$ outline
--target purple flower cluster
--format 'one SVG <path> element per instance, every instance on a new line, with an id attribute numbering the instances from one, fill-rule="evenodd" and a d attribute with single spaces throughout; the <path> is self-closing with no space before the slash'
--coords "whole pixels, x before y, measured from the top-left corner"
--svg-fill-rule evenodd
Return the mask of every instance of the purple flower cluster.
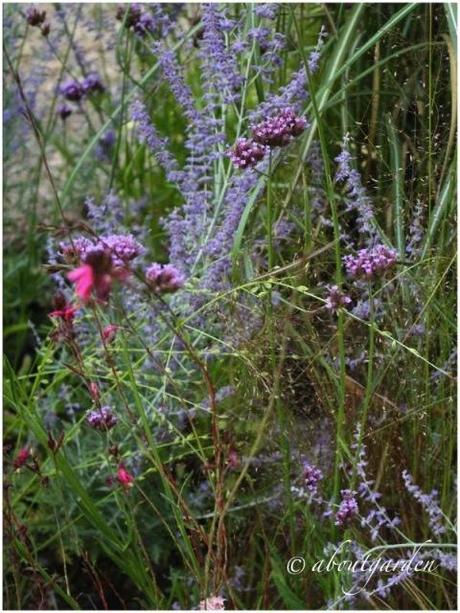
<path id="1" fill-rule="evenodd" d="M 145 11 L 141 5 L 137 3 L 132 3 L 128 5 L 119 5 L 116 14 L 116 19 L 122 22 L 125 28 L 130 29 L 132 28 L 136 34 L 143 37 L 148 33 L 154 32 L 160 24 L 150 12 Z"/>
<path id="2" fill-rule="evenodd" d="M 263 159 L 266 153 L 267 149 L 266 147 L 250 139 L 243 138 L 239 138 L 234 146 L 229 153 L 229 156 L 233 164 L 237 167 L 243 169 L 254 166 Z"/>
<path id="3" fill-rule="evenodd" d="M 323 479 L 323 475 L 322 471 L 318 468 L 306 462 L 303 467 L 303 476 L 305 483 L 305 485 L 309 493 L 316 496 L 319 481 Z"/>
<path id="4" fill-rule="evenodd" d="M 348 255 L 343 258 L 347 273 L 353 277 L 364 277 L 367 279 L 371 279 L 376 276 L 383 273 L 395 265 L 397 258 L 397 254 L 395 250 L 389 248 L 382 244 L 379 244 L 372 248 L 358 250 L 357 255 Z"/>
<path id="5" fill-rule="evenodd" d="M 74 79 L 69 79 L 59 86 L 59 93 L 63 96 L 65 100 L 73 102 L 80 102 L 84 96 L 90 95 L 93 93 L 102 93 L 105 91 L 105 87 L 97 74 L 93 73 L 87 76 L 80 82 Z M 58 115 L 64 120 L 73 113 L 73 108 L 65 103 L 58 106 L 57 111 Z"/>
<path id="6" fill-rule="evenodd" d="M 170 264 L 162 265 L 164 264 L 153 263 L 146 269 L 146 279 L 152 289 L 157 293 L 171 293 L 180 289 L 185 284 L 185 276 L 174 266 Z"/>
<path id="7" fill-rule="evenodd" d="M 307 123 L 305 119 L 296 115 L 292 109 L 287 108 L 280 111 L 277 115 L 262 122 L 252 128 L 253 139 L 239 138 L 233 148 L 229 153 L 229 156 L 235 166 L 244 169 L 255 166 L 258 162 L 262 160 L 271 147 L 283 147 L 289 144 L 295 137 L 300 135 L 306 127 Z"/>
<path id="8" fill-rule="evenodd" d="M 305 118 L 296 115 L 294 111 L 290 108 L 286 108 L 281 110 L 278 114 L 252 127 L 253 140 L 257 143 L 271 147 L 282 147 L 288 145 L 293 139 L 301 134 L 306 129 L 307 125 Z"/>
<path id="9" fill-rule="evenodd" d="M 423 508 L 428 513 L 429 519 L 429 524 L 434 534 L 438 536 L 446 532 L 446 528 L 443 524 L 443 513 L 439 505 L 438 496 L 438 491 L 434 488 L 430 494 L 424 494 L 420 487 L 415 484 L 413 478 L 407 470 L 402 471 L 403 480 L 406 488 L 413 498 L 419 502 Z"/>
<path id="10" fill-rule="evenodd" d="M 345 294 L 339 289 L 337 285 L 328 287 L 329 292 L 327 297 L 325 307 L 332 312 L 337 312 L 339 308 L 346 305 L 351 303 L 351 298 Z"/>
<path id="11" fill-rule="evenodd" d="M 79 237 L 73 240 L 73 246 L 66 243 L 60 245 L 60 249 L 65 257 L 75 257 L 84 262 L 91 253 L 100 251 L 109 252 L 115 266 L 125 266 L 134 259 L 145 252 L 145 248 L 130 234 L 121 235 L 115 234 L 100 236 L 98 241 L 94 242 L 85 237 Z"/>
<path id="12" fill-rule="evenodd" d="M 99 430 L 108 430 L 112 428 L 117 424 L 118 420 L 109 406 L 105 406 L 95 410 L 89 412 L 86 418 L 89 425 L 93 428 Z"/>
<path id="13" fill-rule="evenodd" d="M 341 490 L 341 495 L 342 499 L 338 510 L 336 514 L 336 520 L 335 524 L 340 526 L 344 526 L 348 524 L 358 513 L 358 504 L 355 497 L 357 492 L 347 489 L 344 490 Z"/>

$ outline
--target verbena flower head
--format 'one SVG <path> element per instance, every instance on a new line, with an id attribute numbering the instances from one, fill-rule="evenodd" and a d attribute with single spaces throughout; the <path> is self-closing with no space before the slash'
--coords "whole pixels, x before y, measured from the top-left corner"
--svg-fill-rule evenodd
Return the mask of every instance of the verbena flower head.
<path id="1" fill-rule="evenodd" d="M 253 139 L 260 144 L 272 147 L 282 147 L 288 145 L 294 137 L 299 136 L 304 131 L 307 126 L 305 118 L 298 116 L 291 108 L 287 108 L 281 110 L 274 116 L 258 124 L 252 128 Z"/>
<path id="2" fill-rule="evenodd" d="M 309 493 L 316 494 L 319 481 L 323 479 L 323 475 L 322 471 L 318 468 L 308 463 L 305 463 L 303 469 L 303 477 L 305 481 L 305 485 Z"/>
<path id="3" fill-rule="evenodd" d="M 229 156 L 233 164 L 237 167 L 243 169 L 254 166 L 263 159 L 267 151 L 266 147 L 250 139 L 243 138 L 239 138 L 233 148 L 229 153 Z"/>
<path id="4" fill-rule="evenodd" d="M 360 249 L 356 255 L 348 255 L 343 258 L 347 273 L 353 277 L 363 277 L 370 279 L 378 275 L 382 274 L 395 265 L 397 258 L 397 254 L 395 250 L 389 248 L 382 244 L 366 249 Z"/>
<path id="5" fill-rule="evenodd" d="M 58 105 L 57 109 L 57 113 L 62 120 L 65 121 L 72 113 L 73 112 L 71 107 L 65 103 Z"/>
<path id="6" fill-rule="evenodd" d="M 204 600 L 200 601 L 199 608 L 201 610 L 209 610 L 213 611 L 220 610 L 225 610 L 225 600 L 223 597 L 214 595 L 210 596 Z"/>
<path id="7" fill-rule="evenodd" d="M 185 276 L 174 266 L 170 264 L 162 265 L 164 264 L 153 263 L 146 269 L 146 278 L 149 285 L 156 293 L 171 293 L 180 289 L 185 284 Z"/>
<path id="8" fill-rule="evenodd" d="M 325 307 L 332 312 L 337 312 L 339 308 L 346 305 L 351 303 L 351 298 L 339 290 L 338 286 L 335 285 L 328 288 L 329 293 L 327 297 Z"/>
<path id="9" fill-rule="evenodd" d="M 79 101 L 83 97 L 84 93 L 83 89 L 80 83 L 73 79 L 69 79 L 60 86 L 60 92 L 64 98 L 70 101 Z"/>
<path id="10" fill-rule="evenodd" d="M 335 524 L 341 526 L 345 526 L 357 515 L 358 511 L 358 504 L 355 498 L 356 492 L 347 489 L 345 490 L 341 490 L 341 494 L 342 498 L 339 508 L 336 514 L 336 520 Z"/>
<path id="11" fill-rule="evenodd" d="M 111 408 L 107 406 L 104 406 L 99 409 L 94 410 L 89 412 L 86 418 L 88 423 L 92 428 L 103 431 L 112 429 L 116 425 L 118 421 Z"/>
<path id="12" fill-rule="evenodd" d="M 112 235 L 102 236 L 100 238 L 99 244 L 109 249 L 115 265 L 122 265 L 126 264 L 145 252 L 145 248 L 130 234 L 123 235 L 113 234 Z"/>
<path id="13" fill-rule="evenodd" d="M 105 92 L 105 87 L 97 74 L 93 73 L 84 78 L 81 84 L 81 88 L 85 94 L 89 94 L 95 92 Z"/>

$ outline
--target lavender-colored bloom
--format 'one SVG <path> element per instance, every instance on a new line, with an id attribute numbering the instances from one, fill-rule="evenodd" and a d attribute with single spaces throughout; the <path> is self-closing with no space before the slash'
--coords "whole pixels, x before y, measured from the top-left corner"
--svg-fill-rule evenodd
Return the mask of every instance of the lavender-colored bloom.
<path id="1" fill-rule="evenodd" d="M 371 279 L 376 276 L 385 272 L 396 264 L 397 255 L 396 251 L 381 244 L 371 248 L 358 250 L 357 255 L 348 255 L 343 258 L 344 263 L 348 274 L 354 278 L 362 276 L 368 279 Z"/>
<path id="2" fill-rule="evenodd" d="M 306 462 L 303 467 L 303 476 L 305 483 L 305 485 L 309 493 L 316 496 L 319 481 L 323 479 L 323 475 L 322 471 L 318 468 Z"/>
<path id="3" fill-rule="evenodd" d="M 264 158 L 267 148 L 251 139 L 239 138 L 229 153 L 229 157 L 234 165 L 239 168 L 244 169 L 255 166 L 260 161 Z"/>
<path id="4" fill-rule="evenodd" d="M 99 240 L 95 242 L 85 237 L 78 237 L 73 240 L 73 246 L 66 243 L 61 243 L 60 249 L 63 254 L 65 259 L 70 260 L 76 258 L 81 261 L 85 261 L 89 255 L 95 252 L 103 252 L 110 253 L 114 266 L 126 266 L 131 260 L 144 253 L 145 249 L 131 234 L 122 235 L 116 234 L 100 236 Z"/>
<path id="5" fill-rule="evenodd" d="M 177 170 L 177 161 L 167 149 L 167 141 L 159 136 L 149 117 L 146 107 L 140 100 L 135 100 L 131 106 L 131 118 L 136 125 L 138 137 L 140 141 L 146 144 L 156 157 L 165 171 L 171 181 L 175 176 L 174 174 Z"/>
<path id="6" fill-rule="evenodd" d="M 71 107 L 65 103 L 58 105 L 57 109 L 57 113 L 64 122 L 72 113 L 73 112 Z"/>
<path id="7" fill-rule="evenodd" d="M 146 279 L 152 289 L 157 293 L 169 293 L 174 292 L 183 287 L 185 280 L 185 276 L 177 268 L 170 264 L 162 265 L 164 264 L 153 263 L 146 269 Z"/>
<path id="8" fill-rule="evenodd" d="M 258 105 L 257 109 L 251 113 L 250 118 L 251 122 L 254 123 L 261 121 L 264 117 L 271 116 L 283 109 L 290 108 L 296 113 L 300 111 L 302 105 L 308 97 L 308 89 L 307 91 L 308 79 L 306 71 L 303 66 L 301 69 L 294 73 L 289 83 L 280 89 L 279 93 L 269 96 L 266 101 Z M 326 33 L 322 28 L 318 40 L 317 50 L 311 53 L 308 60 L 309 71 L 312 75 L 318 68 L 319 50 L 321 47 Z"/>
<path id="9" fill-rule="evenodd" d="M 446 532 L 446 529 L 443 524 L 443 513 L 439 505 L 438 496 L 438 491 L 434 489 L 430 494 L 426 494 L 414 483 L 413 478 L 407 470 L 402 471 L 403 480 L 406 488 L 413 498 L 419 502 L 423 508 L 428 513 L 429 519 L 429 524 L 434 534 L 438 536 Z"/>
<path id="10" fill-rule="evenodd" d="M 110 161 L 116 140 L 116 133 L 112 130 L 107 130 L 100 138 L 97 145 L 95 152 L 96 158 L 100 161 Z"/>
<path id="11" fill-rule="evenodd" d="M 262 4 L 256 4 L 254 8 L 254 12 L 258 17 L 265 18 L 270 20 L 274 20 L 276 18 L 279 7 L 278 3 L 264 3 Z"/>
<path id="12" fill-rule="evenodd" d="M 140 36 L 144 37 L 147 33 L 151 33 L 155 31 L 156 25 L 155 20 L 152 14 L 145 12 L 143 12 L 140 16 L 138 20 L 133 27 L 134 31 Z"/>
<path id="13" fill-rule="evenodd" d="M 338 165 L 335 177 L 336 182 L 345 182 L 347 193 L 347 210 L 354 210 L 357 214 L 357 223 L 358 231 L 362 234 L 367 235 L 369 239 L 374 240 L 376 233 L 373 224 L 374 215 L 370 200 L 362 183 L 361 176 L 359 172 L 352 167 L 352 157 L 347 147 L 349 140 L 345 139 L 342 145 L 342 151 L 335 159 Z"/>
<path id="14" fill-rule="evenodd" d="M 125 265 L 145 251 L 144 247 L 130 234 L 122 235 L 113 234 L 106 236 L 101 236 L 98 244 L 103 246 L 109 249 L 112 255 L 113 259 L 115 265 Z"/>
<path id="15" fill-rule="evenodd" d="M 409 242 L 406 248 L 407 253 L 414 256 L 418 254 L 424 234 L 423 219 L 425 210 L 425 206 L 422 204 L 421 200 L 417 200 L 412 220 L 409 229 Z"/>
<path id="16" fill-rule="evenodd" d="M 79 101 L 83 96 L 84 92 L 79 82 L 73 79 L 69 79 L 64 83 L 60 86 L 60 92 L 64 98 L 70 101 Z"/>
<path id="17" fill-rule="evenodd" d="M 82 89 L 85 94 L 89 94 L 95 92 L 101 93 L 105 91 L 105 87 L 97 74 L 93 73 L 84 78 L 81 84 Z"/>
<path id="18" fill-rule="evenodd" d="M 347 489 L 341 491 L 341 495 L 342 499 L 338 510 L 336 514 L 336 520 L 335 524 L 341 526 L 345 526 L 357 515 L 358 511 L 358 506 L 357 502 L 355 498 L 357 492 Z"/>
<path id="19" fill-rule="evenodd" d="M 368 528 L 370 531 L 372 541 L 376 541 L 379 535 L 380 530 L 384 527 L 393 529 L 400 524 L 400 519 L 396 515 L 391 519 L 387 511 L 378 501 L 383 497 L 380 493 L 375 490 L 373 480 L 368 479 L 366 472 L 366 468 L 368 463 L 366 457 L 366 445 L 363 443 L 361 435 L 361 426 L 358 424 L 354 437 L 354 442 L 351 447 L 357 451 L 356 473 L 359 480 L 358 491 L 360 498 L 373 505 L 368 514 L 362 518 L 361 525 Z"/>
<path id="20" fill-rule="evenodd" d="M 98 430 L 108 430 L 112 428 L 117 424 L 118 420 L 110 407 L 105 406 L 95 410 L 89 412 L 86 418 L 89 425 L 94 428 Z"/>
<path id="21" fill-rule="evenodd" d="M 307 125 L 305 118 L 296 115 L 294 111 L 289 108 L 285 108 L 275 116 L 264 121 L 252 127 L 253 140 L 262 145 L 273 147 L 282 147 L 287 145 L 294 137 L 298 136 L 306 129 Z"/>
<path id="22" fill-rule="evenodd" d="M 339 308 L 346 305 L 351 303 L 351 298 L 345 294 L 339 289 L 337 285 L 328 287 L 328 298 L 327 296 L 325 307 L 332 312 L 337 312 Z"/>
<path id="23" fill-rule="evenodd" d="M 226 103 L 232 103 L 239 99 L 238 91 L 243 82 L 243 78 L 239 71 L 235 56 L 225 45 L 225 39 L 222 33 L 225 19 L 217 4 L 205 3 L 203 7 L 202 21 L 203 25 L 203 34 L 200 46 L 200 55 L 203 63 L 202 70 L 206 80 L 205 85 L 208 95 L 213 91 L 223 96 Z"/>

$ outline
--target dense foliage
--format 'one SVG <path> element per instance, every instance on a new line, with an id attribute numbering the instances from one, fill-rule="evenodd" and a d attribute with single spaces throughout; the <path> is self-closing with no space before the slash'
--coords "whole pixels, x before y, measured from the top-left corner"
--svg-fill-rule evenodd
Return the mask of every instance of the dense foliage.
<path id="1" fill-rule="evenodd" d="M 4 4 L 4 324 L 5 346 L 4 481 L 5 609 L 319 609 L 375 608 L 456 609 L 456 397 L 456 218 L 456 20 L 452 4 L 54 4 Z M 372 574 L 361 565 L 370 556 L 389 564 Z"/>

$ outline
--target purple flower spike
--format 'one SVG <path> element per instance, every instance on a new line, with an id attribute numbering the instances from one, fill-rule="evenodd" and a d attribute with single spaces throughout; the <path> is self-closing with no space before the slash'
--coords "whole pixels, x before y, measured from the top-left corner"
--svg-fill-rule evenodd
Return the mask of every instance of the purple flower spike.
<path id="1" fill-rule="evenodd" d="M 101 93 L 105 91 L 105 87 L 97 74 L 89 74 L 83 81 L 81 86 L 85 94 L 89 94 L 95 92 L 99 92 Z"/>
<path id="2" fill-rule="evenodd" d="M 149 284 L 156 293 L 171 293 L 176 291 L 183 287 L 185 280 L 185 276 L 176 268 L 170 264 L 163 265 L 154 262 L 146 271 L 146 278 Z"/>
<path id="3" fill-rule="evenodd" d="M 343 260 L 348 274 L 353 277 L 363 277 L 370 279 L 384 272 L 395 265 L 397 258 L 397 252 L 381 244 L 369 249 L 361 249 L 356 256 L 352 255 L 345 256 Z"/>
<path id="4" fill-rule="evenodd" d="M 260 123 L 252 128 L 253 137 L 256 142 L 271 147 L 280 147 L 288 145 L 291 140 L 302 133 L 307 126 L 307 122 L 303 117 L 297 116 L 292 109 L 287 108 L 282 110 L 275 116 Z"/>
<path id="5" fill-rule="evenodd" d="M 336 514 L 336 520 L 335 525 L 344 526 L 350 522 L 358 513 L 358 505 L 355 498 L 356 492 L 346 489 L 348 490 L 341 490 L 342 501 Z"/>
<path id="6" fill-rule="evenodd" d="M 79 101 L 83 96 L 84 92 L 79 82 L 73 79 L 70 79 L 63 83 L 60 88 L 60 92 L 64 98 L 70 101 Z"/>
<path id="7" fill-rule="evenodd" d="M 245 169 L 254 166 L 263 159 L 266 153 L 266 147 L 249 139 L 241 138 L 236 141 L 234 148 L 230 151 L 229 156 L 233 164 L 239 168 Z"/>
<path id="8" fill-rule="evenodd" d="M 332 312 L 337 312 L 339 308 L 346 305 L 351 303 L 352 301 L 350 297 L 344 294 L 339 290 L 338 286 L 335 285 L 328 288 L 329 294 L 326 300 L 325 307 Z"/>
<path id="9" fill-rule="evenodd" d="M 99 409 L 95 410 L 89 412 L 86 419 L 89 425 L 93 428 L 99 430 L 108 430 L 112 428 L 117 424 L 118 420 L 116 416 L 113 413 L 110 407 L 104 406 Z"/>

